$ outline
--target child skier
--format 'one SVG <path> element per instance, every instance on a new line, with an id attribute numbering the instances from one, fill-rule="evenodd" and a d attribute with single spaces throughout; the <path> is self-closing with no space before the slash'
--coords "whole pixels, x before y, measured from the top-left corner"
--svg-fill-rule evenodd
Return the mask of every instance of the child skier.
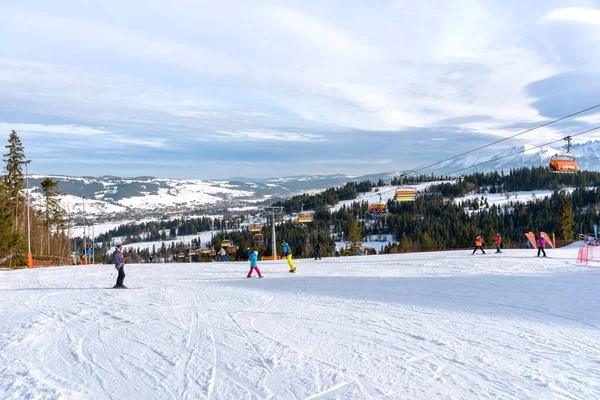
<path id="1" fill-rule="evenodd" d="M 538 248 L 537 258 L 538 257 L 540 257 L 540 253 L 543 253 L 543 257 L 546 257 L 546 254 L 544 248 L 545 248 L 546 240 L 542 235 L 540 232 L 540 236 L 537 242 Z"/>
<path id="2" fill-rule="evenodd" d="M 248 273 L 247 278 L 251 278 L 254 269 L 258 274 L 259 278 L 263 277 L 257 265 L 258 253 L 258 251 L 255 251 L 251 253 L 249 258 L 250 262 L 250 269 Z"/>
<path id="3" fill-rule="evenodd" d="M 500 233 L 497 233 L 496 238 L 495 236 L 496 249 L 496 253 L 502 253 L 501 250 L 501 243 L 502 239 Z"/>
<path id="4" fill-rule="evenodd" d="M 476 240 L 475 241 L 475 248 L 473 251 L 472 255 L 479 249 L 481 250 L 483 254 L 486 254 L 483 248 L 485 246 L 481 237 L 482 236 L 477 236 Z"/>
<path id="5" fill-rule="evenodd" d="M 284 241 L 281 242 L 283 249 L 282 253 L 284 257 L 286 257 L 288 264 L 290 268 L 289 272 L 291 273 L 295 273 L 296 272 L 296 268 L 293 263 L 292 260 L 292 252 L 290 247 L 288 243 Z"/>

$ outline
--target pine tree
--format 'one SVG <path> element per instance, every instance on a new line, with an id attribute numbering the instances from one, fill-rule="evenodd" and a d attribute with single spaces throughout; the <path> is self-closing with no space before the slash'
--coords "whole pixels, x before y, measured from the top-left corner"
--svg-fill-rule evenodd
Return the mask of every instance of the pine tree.
<path id="1" fill-rule="evenodd" d="M 9 137 L 9 144 L 4 147 L 8 149 L 8 153 L 3 155 L 5 163 L 5 169 L 4 184 L 10 200 L 15 207 L 13 216 L 14 220 L 14 229 L 18 230 L 19 220 L 19 212 L 18 208 L 19 204 L 19 196 L 23 186 L 23 176 L 22 166 L 25 161 L 24 148 L 20 139 L 16 132 L 13 129 Z"/>
<path id="2" fill-rule="evenodd" d="M 403 232 L 401 236 L 399 247 L 401 252 L 406 252 L 410 251 L 410 242 L 406 234 Z"/>
<path id="3" fill-rule="evenodd" d="M 347 240 L 351 242 L 353 250 L 357 250 L 361 242 L 360 230 L 358 222 L 355 218 L 352 218 L 349 222 L 348 227 Z"/>
<path id="4" fill-rule="evenodd" d="M 14 233 L 12 223 L 12 215 L 9 197 L 3 182 L 0 182 L 0 257 L 4 257 L 10 253 L 12 249 L 12 243 L 11 243 Z"/>
<path id="5" fill-rule="evenodd" d="M 47 235 L 48 241 L 47 254 L 51 255 L 50 240 L 51 229 L 53 225 L 58 225 L 63 222 L 62 211 L 57 197 L 58 195 L 58 186 L 59 182 L 47 177 L 40 183 L 44 194 L 46 206 L 45 224 L 47 229 Z"/>
<path id="6" fill-rule="evenodd" d="M 433 240 L 430 235 L 426 232 L 425 232 L 422 237 L 422 241 L 421 239 L 422 245 L 422 249 L 427 250 L 432 249 L 433 247 Z"/>
<path id="7" fill-rule="evenodd" d="M 574 236 L 574 218 L 573 214 L 571 210 L 571 203 L 568 197 L 566 195 L 563 199 L 558 213 L 558 217 L 556 229 L 556 235 L 563 240 L 572 240 Z"/>

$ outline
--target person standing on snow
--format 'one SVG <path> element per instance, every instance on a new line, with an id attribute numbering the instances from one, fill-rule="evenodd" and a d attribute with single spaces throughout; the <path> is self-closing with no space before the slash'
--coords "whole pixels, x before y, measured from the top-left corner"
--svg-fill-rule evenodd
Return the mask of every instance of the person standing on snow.
<path id="1" fill-rule="evenodd" d="M 288 243 L 284 241 L 281 242 L 283 249 L 282 253 L 284 257 L 286 257 L 288 264 L 290 268 L 289 272 L 291 273 L 295 273 L 296 272 L 296 268 L 293 263 L 292 260 L 292 252 L 290 247 Z"/>
<path id="2" fill-rule="evenodd" d="M 315 260 L 319 259 L 320 261 L 321 259 L 321 248 L 320 243 L 317 243 L 316 247 L 315 248 Z"/>
<path id="3" fill-rule="evenodd" d="M 246 260 L 249 260 L 252 252 L 251 251 L 249 247 L 248 247 L 245 254 L 246 254 Z"/>
<path id="4" fill-rule="evenodd" d="M 486 254 L 484 250 L 483 251 L 483 247 L 485 247 L 484 243 L 481 237 L 482 236 L 477 236 L 476 240 L 475 241 L 475 249 L 474 249 L 472 254 L 476 254 L 474 253 L 479 249 L 481 250 L 483 254 Z"/>
<path id="5" fill-rule="evenodd" d="M 496 249 L 496 253 L 502 253 L 501 250 L 501 243 L 502 239 L 500 233 L 497 233 L 496 238 L 495 236 Z"/>
<path id="6" fill-rule="evenodd" d="M 250 262 L 250 269 L 247 275 L 247 278 L 251 278 L 251 275 L 255 269 L 258 274 L 259 278 L 263 277 L 257 265 L 258 255 L 258 251 L 255 251 L 251 253 L 249 258 Z"/>
<path id="7" fill-rule="evenodd" d="M 543 253 L 543 257 L 546 257 L 545 249 L 546 241 L 545 237 L 540 233 L 540 236 L 538 240 L 537 241 L 538 248 L 538 252 L 537 256 L 540 257 L 540 253 Z"/>
<path id="8" fill-rule="evenodd" d="M 220 258 L 221 256 L 221 261 L 228 261 L 227 252 L 222 246 L 219 252 Z"/>
<path id="9" fill-rule="evenodd" d="M 125 278 L 124 265 L 124 256 L 122 250 L 122 245 L 116 246 L 114 255 L 115 267 L 118 271 L 118 275 L 116 283 L 113 288 L 125 289 L 126 288 L 123 283 Z"/>

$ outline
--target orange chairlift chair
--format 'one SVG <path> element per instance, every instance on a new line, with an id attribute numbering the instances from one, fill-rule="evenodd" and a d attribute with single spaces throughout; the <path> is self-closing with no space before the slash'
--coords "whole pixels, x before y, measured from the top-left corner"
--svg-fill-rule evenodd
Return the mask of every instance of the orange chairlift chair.
<path id="1" fill-rule="evenodd" d="M 568 136 L 563 139 L 568 142 L 567 147 L 567 152 L 562 154 L 557 154 L 552 157 L 549 162 L 549 168 L 551 172 L 556 173 L 574 173 L 580 170 L 574 155 L 570 154 L 571 146 L 571 136 Z"/>

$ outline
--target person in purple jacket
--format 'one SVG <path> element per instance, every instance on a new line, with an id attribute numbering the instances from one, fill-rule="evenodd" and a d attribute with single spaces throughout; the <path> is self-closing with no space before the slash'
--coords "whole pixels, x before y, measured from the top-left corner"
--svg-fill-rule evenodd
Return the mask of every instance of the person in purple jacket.
<path id="1" fill-rule="evenodd" d="M 124 256 L 122 250 L 122 246 L 118 245 L 115 250 L 114 257 L 115 263 L 115 267 L 118 271 L 118 275 L 116 283 L 113 288 L 125 289 L 126 288 L 123 283 L 125 278 L 124 265 Z"/>
<path id="2" fill-rule="evenodd" d="M 537 242 L 538 248 L 538 252 L 537 256 L 540 257 L 540 253 L 543 253 L 543 257 L 546 257 L 546 254 L 544 249 L 546 244 L 546 239 L 540 234 L 540 236 Z"/>

